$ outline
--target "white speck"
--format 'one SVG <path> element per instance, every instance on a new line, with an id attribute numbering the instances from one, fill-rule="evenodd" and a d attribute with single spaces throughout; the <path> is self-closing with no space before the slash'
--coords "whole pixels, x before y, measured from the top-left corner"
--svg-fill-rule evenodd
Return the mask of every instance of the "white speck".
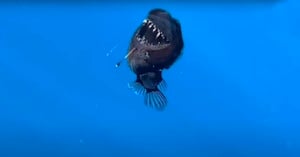
<path id="1" fill-rule="evenodd" d="M 118 44 L 116 44 L 116 45 L 112 47 L 109 51 L 109 52 L 106 53 L 106 55 L 107 57 L 111 55 L 111 54 L 118 46 Z"/>
<path id="2" fill-rule="evenodd" d="M 118 46 L 118 44 L 117 44 L 109 51 L 111 52 L 115 50 Z"/>

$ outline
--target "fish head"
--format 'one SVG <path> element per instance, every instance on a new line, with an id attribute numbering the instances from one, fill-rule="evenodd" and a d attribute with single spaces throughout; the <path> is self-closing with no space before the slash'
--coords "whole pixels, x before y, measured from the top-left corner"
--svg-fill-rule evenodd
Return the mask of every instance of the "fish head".
<path id="1" fill-rule="evenodd" d="M 141 47 L 141 49 L 152 50 L 158 50 L 165 49 L 171 46 L 172 35 L 172 31 L 170 28 L 172 25 L 172 19 L 170 15 L 166 11 L 159 9 L 155 9 L 150 11 L 148 17 L 144 19 L 142 24 L 138 29 L 135 35 L 135 37 L 138 47 Z"/>

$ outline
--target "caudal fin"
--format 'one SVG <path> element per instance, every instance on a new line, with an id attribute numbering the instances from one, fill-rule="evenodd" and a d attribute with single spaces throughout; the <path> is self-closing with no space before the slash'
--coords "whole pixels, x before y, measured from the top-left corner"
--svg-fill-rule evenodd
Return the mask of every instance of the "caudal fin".
<path id="1" fill-rule="evenodd" d="M 164 110 L 167 105 L 168 102 L 166 97 L 165 96 L 161 91 L 161 90 L 165 90 L 167 87 L 167 85 L 165 81 L 163 81 L 159 84 L 157 88 L 153 89 L 146 89 L 138 80 L 134 82 L 128 84 L 128 87 L 132 89 L 137 95 L 143 95 L 144 97 L 144 101 L 145 105 L 150 107 L 155 108 L 158 110 Z"/>
<path id="2" fill-rule="evenodd" d="M 147 88 L 144 100 L 145 105 L 155 108 L 158 110 L 164 110 L 167 105 L 167 99 L 163 93 L 158 89 L 152 90 L 148 90 Z"/>

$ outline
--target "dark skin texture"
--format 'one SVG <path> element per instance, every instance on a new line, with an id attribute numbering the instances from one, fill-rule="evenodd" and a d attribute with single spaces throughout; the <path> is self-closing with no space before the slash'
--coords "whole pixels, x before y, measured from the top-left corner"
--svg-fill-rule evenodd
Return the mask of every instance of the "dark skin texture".
<path id="1" fill-rule="evenodd" d="M 136 37 L 138 33 L 142 26 L 139 27 L 132 38 L 131 44 L 130 46 L 130 50 L 135 49 L 128 57 L 128 62 L 134 65 L 130 67 L 136 74 L 140 74 L 145 73 L 151 71 L 153 72 L 159 70 L 168 69 L 171 67 L 181 54 L 183 46 L 183 42 L 181 28 L 180 24 L 174 19 L 166 12 L 159 9 L 157 10 L 152 10 L 148 18 L 165 34 L 169 41 L 167 44 L 155 47 L 155 48 L 145 45 L 147 44 L 142 44 L 138 41 Z M 155 40 L 148 42 L 152 43 L 151 42 L 155 43 Z"/>
<path id="2" fill-rule="evenodd" d="M 130 68 L 137 75 L 136 82 L 140 84 L 145 88 L 147 93 L 158 91 L 158 85 L 163 81 L 162 74 L 163 69 L 169 69 L 181 55 L 182 51 L 184 45 L 182 37 L 181 27 L 179 23 L 176 19 L 172 18 L 170 14 L 164 10 L 160 9 L 154 9 L 150 11 L 146 20 L 142 25 L 138 27 L 131 40 L 128 56 L 127 60 Z M 161 99 L 165 99 L 164 95 L 160 93 Z"/>

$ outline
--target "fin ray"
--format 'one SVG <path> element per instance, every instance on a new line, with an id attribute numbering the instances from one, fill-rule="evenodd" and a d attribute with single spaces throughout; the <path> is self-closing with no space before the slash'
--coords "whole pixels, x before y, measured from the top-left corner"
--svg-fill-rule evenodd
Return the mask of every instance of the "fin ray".
<path id="1" fill-rule="evenodd" d="M 147 106 L 151 106 L 149 107 L 156 108 L 158 110 L 163 110 L 167 105 L 167 99 L 164 95 L 160 90 L 156 89 L 157 90 L 153 90 L 149 91 L 149 89 L 146 94 L 144 99 L 146 107 Z"/>
<path id="2" fill-rule="evenodd" d="M 162 91 L 165 91 L 167 88 L 167 84 L 165 80 L 162 80 L 158 85 L 158 89 Z"/>
<path id="3" fill-rule="evenodd" d="M 146 89 L 138 82 L 131 82 L 133 83 L 128 83 L 128 87 L 133 90 L 135 94 L 140 95 L 145 95 L 146 93 Z"/>

